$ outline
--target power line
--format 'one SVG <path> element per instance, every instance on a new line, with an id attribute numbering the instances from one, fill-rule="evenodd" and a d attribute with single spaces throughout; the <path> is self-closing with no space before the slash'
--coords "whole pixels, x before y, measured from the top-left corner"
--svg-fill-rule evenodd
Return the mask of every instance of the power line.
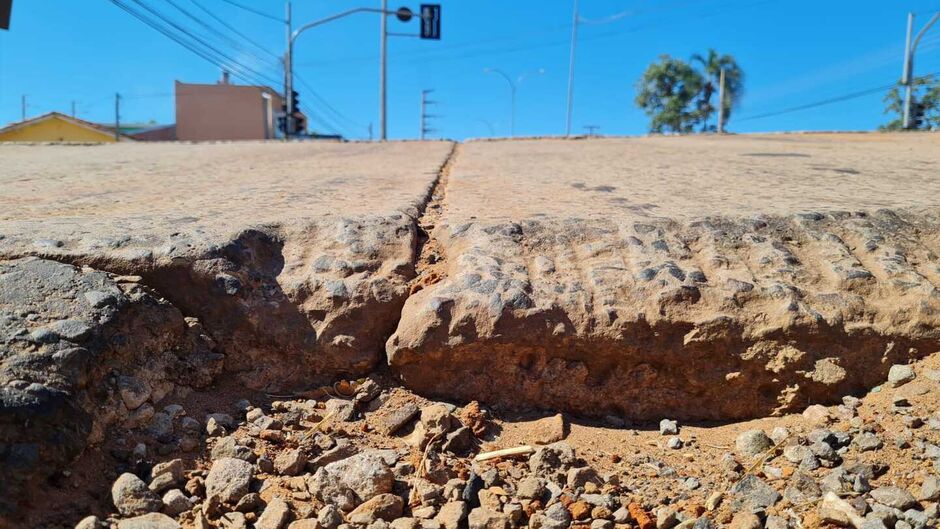
<path id="1" fill-rule="evenodd" d="M 307 94 L 308 93 L 313 97 L 329 112 L 337 119 L 344 122 L 349 126 L 355 129 L 360 129 L 365 131 L 368 127 L 357 122 L 338 110 L 328 102 L 328 100 L 319 94 L 302 78 L 299 75 L 295 74 L 295 78 L 302 86 Z"/>
<path id="2" fill-rule="evenodd" d="M 566 24 L 522 35 L 518 34 L 484 40 L 473 40 L 425 50 L 416 50 L 395 55 L 397 59 L 405 58 L 412 60 L 425 62 L 436 61 L 448 61 L 483 56 L 508 55 L 546 48 L 569 46 L 568 36 L 539 43 L 532 43 L 506 47 L 492 47 L 470 50 L 466 53 L 455 55 L 447 54 L 451 50 L 476 47 L 499 42 L 517 41 L 528 35 L 557 35 L 560 30 L 570 30 L 571 24 Z M 659 26 L 674 23 L 675 18 L 667 21 L 659 20 L 580 37 L 579 42 L 602 40 Z M 733 11 L 750 8 L 775 1 L 776 0 L 757 0 L 738 5 L 740 0 L 735 0 L 722 4 L 711 11 L 703 14 L 692 13 L 698 19 L 712 18 Z M 360 55 L 362 56 L 302 62 L 298 66 L 311 66 L 371 60 L 375 60 L 376 55 Z M 635 12 L 636 16 L 672 10 L 692 2 L 675 2 L 675 3 Z"/>
<path id="3" fill-rule="evenodd" d="M 109 0 L 114 4 L 171 39 L 218 67 L 229 70 L 235 75 L 251 84 L 277 84 L 278 82 L 232 58 L 209 43 L 173 21 L 158 11 L 146 5 L 140 0 L 131 0 L 164 23 L 162 24 L 131 8 L 120 0 Z M 181 36 L 190 37 L 188 41 Z"/>
<path id="4" fill-rule="evenodd" d="M 888 84 L 859 91 L 843 95 L 775 111 L 743 117 L 736 119 L 737 122 L 754 120 L 766 118 L 809 109 L 850 100 L 880 92 L 896 87 L 897 83 Z M 917 80 L 925 79 L 936 75 L 940 72 L 934 72 L 914 78 Z"/>
<path id="5" fill-rule="evenodd" d="M 260 50 L 276 59 L 280 60 L 282 58 L 275 53 L 270 51 L 260 44 L 230 24 L 207 8 L 196 0 L 189 0 L 195 5 L 204 12 L 223 26 L 227 28 L 237 35 L 253 45 Z"/>
<path id="6" fill-rule="evenodd" d="M 220 31 L 213 26 L 180 5 L 174 0 L 164 0 L 169 4 L 202 27 L 221 38 L 224 41 L 231 45 L 237 50 L 249 55 L 263 64 L 269 62 L 269 58 L 261 57 L 255 52 L 243 46 L 239 41 Z"/>
<path id="7" fill-rule="evenodd" d="M 203 46 L 210 50 L 233 66 L 239 67 L 248 72 L 262 79 L 266 79 L 270 83 L 275 84 L 279 81 L 273 81 L 268 77 L 261 73 L 243 64 L 224 53 L 214 46 L 173 21 L 173 20 L 148 5 L 142 0 L 131 0 L 164 22 Z"/>
<path id="8" fill-rule="evenodd" d="M 244 10 L 280 23 L 287 23 L 284 19 L 262 12 L 250 7 L 243 5 L 232 0 L 221 0 L 229 4 Z"/>

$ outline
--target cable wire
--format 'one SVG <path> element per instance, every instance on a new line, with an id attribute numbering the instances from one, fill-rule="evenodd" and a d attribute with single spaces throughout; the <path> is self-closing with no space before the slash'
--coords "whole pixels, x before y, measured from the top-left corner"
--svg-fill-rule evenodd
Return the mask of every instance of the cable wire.
<path id="1" fill-rule="evenodd" d="M 280 18 L 257 10 L 253 8 L 246 6 L 232 0 L 221 0 L 229 4 L 251 13 L 282 23 L 286 23 L 286 20 Z"/>
<path id="2" fill-rule="evenodd" d="M 231 69 L 240 68 L 244 71 L 267 82 L 259 84 L 276 84 L 279 82 L 247 66 L 221 51 L 203 39 L 176 23 L 171 19 L 148 5 L 142 0 L 131 0 L 135 3 L 162 21 L 193 40 L 197 42 L 217 56 L 223 59 L 223 63 L 227 63 Z"/>
<path id="3" fill-rule="evenodd" d="M 220 38 L 239 51 L 251 57 L 262 64 L 268 64 L 270 59 L 259 56 L 256 52 L 245 47 L 242 43 L 216 28 L 180 5 L 174 0 L 165 0 L 165 1 L 199 25 Z M 278 57 L 274 56 L 275 60 Z"/>
<path id="4" fill-rule="evenodd" d="M 278 60 L 282 59 L 279 55 L 269 50 L 230 24 L 207 8 L 202 4 L 196 0 L 189 0 L 197 7 L 220 24 L 230 30 L 237 35 L 253 45 L 258 49 Z"/>
<path id="5" fill-rule="evenodd" d="M 748 121 L 766 118 L 828 105 L 845 101 L 884 91 L 899 86 L 897 82 L 888 84 L 842 95 L 784 109 L 739 118 L 735 120 L 737 122 Z M 933 72 L 925 75 L 915 77 L 914 80 L 921 80 L 929 78 L 936 75 L 940 72 Z"/>

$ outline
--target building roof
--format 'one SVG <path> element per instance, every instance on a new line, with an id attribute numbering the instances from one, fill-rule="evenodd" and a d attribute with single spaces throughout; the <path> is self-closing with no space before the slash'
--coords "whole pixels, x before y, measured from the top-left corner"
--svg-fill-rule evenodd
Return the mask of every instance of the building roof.
<path id="1" fill-rule="evenodd" d="M 59 119 L 77 126 L 105 134 L 114 135 L 114 127 L 98 124 L 70 116 L 56 111 L 52 111 L 33 118 L 13 123 L 3 128 L 0 128 L 0 134 L 24 128 L 37 123 L 51 119 Z M 133 141 L 130 137 L 122 134 L 121 138 L 125 140 Z"/>

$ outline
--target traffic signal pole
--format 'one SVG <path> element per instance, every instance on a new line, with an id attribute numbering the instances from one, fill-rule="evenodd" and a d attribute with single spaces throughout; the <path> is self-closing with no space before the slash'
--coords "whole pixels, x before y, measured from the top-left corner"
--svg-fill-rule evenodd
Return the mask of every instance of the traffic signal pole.
<path id="1" fill-rule="evenodd" d="M 387 6 L 387 0 L 382 0 L 382 8 L 359 7 L 347 10 L 328 17 L 305 24 L 292 31 L 291 22 L 290 1 L 287 2 L 287 44 L 284 58 L 285 78 L 285 93 L 287 117 L 286 121 L 288 131 L 285 136 L 291 135 L 293 118 L 292 114 L 296 110 L 292 101 L 293 91 L 293 45 L 300 34 L 314 27 L 357 13 L 365 12 L 381 14 L 380 39 L 380 112 L 379 135 L 381 141 L 386 140 L 387 125 L 386 114 L 387 94 L 386 89 L 387 39 L 389 35 L 387 28 L 387 16 L 396 15 L 403 22 L 409 21 L 412 17 L 416 17 L 427 23 L 429 31 L 434 32 L 428 36 L 425 32 L 425 24 L 422 25 L 421 38 L 440 40 L 440 5 L 422 5 L 422 13 L 416 14 L 406 8 L 401 8 L 396 11 L 388 11 Z M 424 9 L 432 9 L 426 14 Z"/>
<path id="2" fill-rule="evenodd" d="M 290 0 L 286 1 L 286 27 L 287 45 L 284 59 L 285 77 L 285 85 L 284 102 L 286 111 L 285 120 L 285 141 L 289 139 L 293 131 L 293 114 L 295 109 L 293 109 L 293 41 L 291 4 Z"/>
<path id="3" fill-rule="evenodd" d="M 383 16 L 380 17 L 380 45 L 379 98 L 379 141 L 386 141 L 387 137 L 386 104 L 387 104 L 387 80 L 386 76 L 387 70 L 387 14 L 387 0 L 382 0 L 381 9 Z"/>

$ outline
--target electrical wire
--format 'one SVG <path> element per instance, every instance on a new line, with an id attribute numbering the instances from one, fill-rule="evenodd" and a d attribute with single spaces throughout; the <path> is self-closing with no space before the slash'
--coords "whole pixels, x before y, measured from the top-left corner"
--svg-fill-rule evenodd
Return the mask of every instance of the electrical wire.
<path id="1" fill-rule="evenodd" d="M 355 129 L 359 129 L 366 131 L 368 127 L 359 123 L 341 112 L 329 103 L 327 99 L 316 92 L 300 75 L 295 73 L 294 78 L 303 88 L 306 94 L 309 94 L 316 99 L 323 108 L 333 115 L 335 119 L 342 121 L 348 126 Z"/>
<path id="2" fill-rule="evenodd" d="M 221 51 L 200 37 L 175 22 L 164 14 L 149 6 L 142 0 L 131 0 L 135 3 L 165 23 L 192 40 L 197 42 L 217 56 L 223 59 L 222 63 L 227 63 L 232 70 L 240 68 L 246 73 L 266 81 L 266 83 L 259 84 L 276 84 L 279 82 L 252 68 L 247 66 Z"/>
<path id="3" fill-rule="evenodd" d="M 819 107 L 846 101 L 885 91 L 898 86 L 897 82 L 854 92 L 840 96 L 825 99 L 805 104 L 774 111 L 737 118 L 736 122 L 748 121 L 767 118 Z M 933 77 L 940 72 L 934 72 L 924 75 L 915 77 L 914 80 L 921 80 Z"/>
<path id="4" fill-rule="evenodd" d="M 216 28 L 180 5 L 174 0 L 164 0 L 168 3 L 182 13 L 188 18 L 192 20 L 233 47 L 237 50 L 251 57 L 262 64 L 270 63 L 270 59 L 259 55 L 254 51 L 249 49 L 242 45 L 242 43 Z"/>
<path id="5" fill-rule="evenodd" d="M 232 0 L 221 0 L 229 4 L 251 13 L 282 23 L 286 23 L 286 20 L 280 18 L 257 10 L 253 8 L 246 6 Z"/>
<path id="6" fill-rule="evenodd" d="M 261 51 L 280 61 L 281 57 L 275 53 L 269 50 L 230 24 L 207 8 L 197 0 L 191 0 L 189 1 L 219 23 Z"/>

